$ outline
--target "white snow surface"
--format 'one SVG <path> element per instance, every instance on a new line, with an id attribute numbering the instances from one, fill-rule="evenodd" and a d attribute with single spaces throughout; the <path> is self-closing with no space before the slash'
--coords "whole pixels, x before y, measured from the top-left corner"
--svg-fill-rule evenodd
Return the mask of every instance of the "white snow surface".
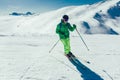
<path id="1" fill-rule="evenodd" d="M 81 77 L 82 73 L 80 73 L 76 67 L 64 56 L 63 47 L 63 46 L 60 41 L 56 46 L 50 54 L 49 51 L 55 43 L 58 38 L 59 37 L 53 36 L 46 36 L 32 37 L 28 37 L 8 36 L 3 36 L 1 37 L 0 38 L 0 80 L 84 80 L 84 76 L 83 78 Z M 88 51 L 78 36 L 72 37 L 71 35 L 71 45 L 73 54 L 77 56 L 80 62 L 86 66 L 91 70 L 101 77 L 102 79 L 107 80 L 120 80 L 120 62 L 119 64 L 120 58 L 120 46 L 119 48 L 120 42 L 119 44 L 120 39 L 119 38 L 120 36 L 110 35 L 82 35 L 90 50 L 91 51 Z M 85 63 L 84 60 L 87 60 L 91 63 L 89 64 Z M 86 73 L 85 73 L 85 75 L 91 75 Z M 103 72 L 104 69 L 107 73 Z M 112 79 L 109 77 L 110 75 L 112 78 Z M 108 73 L 109 75 L 109 76 L 107 75 Z M 87 80 L 92 80 L 90 79 L 89 79 Z M 99 79 L 97 80 L 102 80 L 100 79 Z"/>

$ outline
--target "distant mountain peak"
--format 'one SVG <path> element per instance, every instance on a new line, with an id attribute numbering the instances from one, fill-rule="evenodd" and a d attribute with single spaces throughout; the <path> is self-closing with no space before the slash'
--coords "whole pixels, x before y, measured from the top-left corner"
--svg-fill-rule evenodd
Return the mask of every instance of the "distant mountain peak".
<path id="1" fill-rule="evenodd" d="M 35 13 L 29 12 L 23 13 L 13 12 L 10 14 L 8 15 L 19 16 L 26 16 L 33 15 Z"/>

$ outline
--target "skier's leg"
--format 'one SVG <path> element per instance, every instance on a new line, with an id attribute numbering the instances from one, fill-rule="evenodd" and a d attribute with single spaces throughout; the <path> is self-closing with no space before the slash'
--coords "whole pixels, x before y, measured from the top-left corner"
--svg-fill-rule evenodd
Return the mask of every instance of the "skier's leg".
<path id="1" fill-rule="evenodd" d="M 76 57 L 72 54 L 70 44 L 70 39 L 68 37 L 66 42 L 67 44 L 67 49 L 69 53 L 68 52 L 69 56 Z"/>
<path id="2" fill-rule="evenodd" d="M 70 49 L 70 42 L 69 38 L 65 39 L 61 39 L 61 43 L 62 42 L 64 46 L 64 50 L 65 54 L 69 59 L 70 55 L 69 56 Z"/>
<path id="3" fill-rule="evenodd" d="M 70 43 L 70 39 L 68 38 L 67 37 L 66 42 L 67 46 L 66 46 L 68 54 L 69 54 L 69 53 L 71 50 Z"/>
<path id="4" fill-rule="evenodd" d="M 69 41 L 68 39 L 61 39 L 61 43 L 62 42 L 64 46 L 64 50 L 65 54 L 69 54 L 70 50 L 70 46 Z"/>

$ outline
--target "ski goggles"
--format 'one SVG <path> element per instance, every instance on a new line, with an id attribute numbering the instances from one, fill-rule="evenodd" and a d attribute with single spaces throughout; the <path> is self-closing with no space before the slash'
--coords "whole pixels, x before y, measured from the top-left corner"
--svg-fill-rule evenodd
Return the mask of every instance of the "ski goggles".
<path id="1" fill-rule="evenodd" d="M 67 22 L 68 20 L 69 19 L 65 19 L 63 20 Z"/>

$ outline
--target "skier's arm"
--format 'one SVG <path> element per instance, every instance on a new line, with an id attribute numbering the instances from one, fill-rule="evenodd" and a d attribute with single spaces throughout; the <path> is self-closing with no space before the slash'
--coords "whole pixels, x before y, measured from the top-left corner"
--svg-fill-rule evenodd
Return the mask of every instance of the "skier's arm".
<path id="1" fill-rule="evenodd" d="M 74 24 L 73 23 L 73 28 L 70 23 L 68 23 L 68 27 L 70 31 L 74 31 L 76 29 L 76 25 Z"/>
<path id="2" fill-rule="evenodd" d="M 58 35 L 60 30 L 60 29 L 59 25 L 57 25 L 56 32 Z"/>
<path id="3" fill-rule="evenodd" d="M 61 32 L 60 27 L 60 25 L 57 25 L 56 32 L 58 34 L 64 35 L 64 32 Z"/>

